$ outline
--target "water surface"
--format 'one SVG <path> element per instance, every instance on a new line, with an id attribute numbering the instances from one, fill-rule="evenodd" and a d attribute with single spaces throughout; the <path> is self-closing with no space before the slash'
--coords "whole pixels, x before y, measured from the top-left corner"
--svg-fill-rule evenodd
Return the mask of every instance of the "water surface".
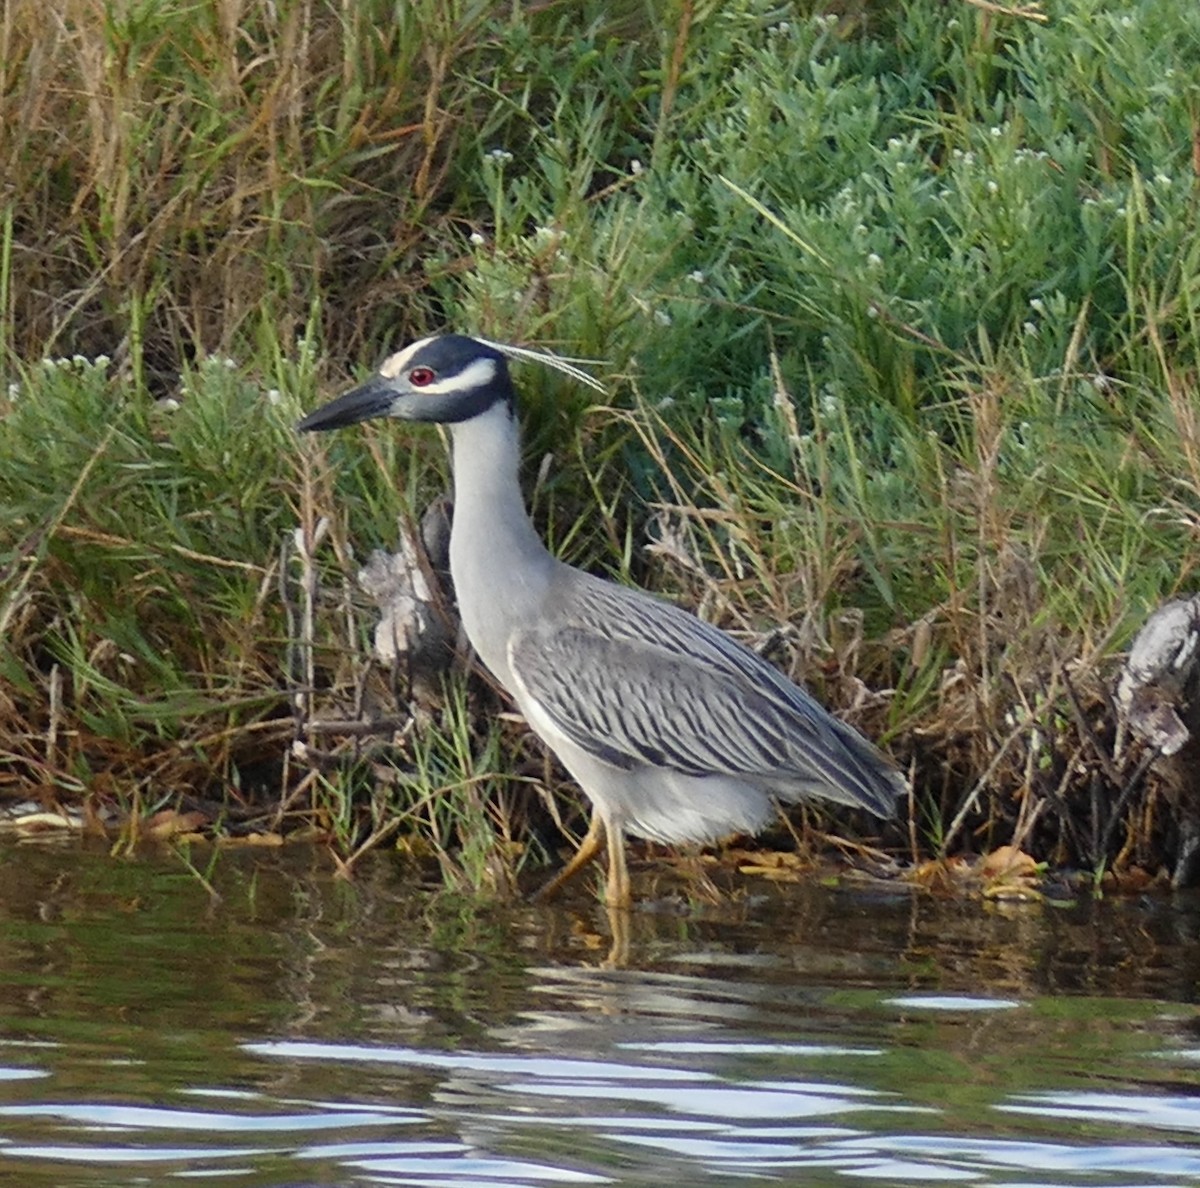
<path id="1" fill-rule="evenodd" d="M 609 967 L 610 921 L 586 894 L 554 909 L 494 904 L 420 890 L 410 873 L 384 855 L 351 886 L 334 879 L 318 851 L 226 853 L 214 866 L 218 899 L 166 852 L 123 861 L 84 847 L 23 844 L 0 849 L 0 1181 L 32 1185 L 117 1185 L 204 1182 L 244 1185 L 806 1184 L 1169 1185 L 1200 1182 L 1200 1037 L 1195 1006 L 1200 920 L 1194 900 L 1115 899 L 1063 908 L 946 902 L 915 894 L 743 882 L 737 901 L 695 910 L 656 902 L 632 915 L 623 969 Z"/>

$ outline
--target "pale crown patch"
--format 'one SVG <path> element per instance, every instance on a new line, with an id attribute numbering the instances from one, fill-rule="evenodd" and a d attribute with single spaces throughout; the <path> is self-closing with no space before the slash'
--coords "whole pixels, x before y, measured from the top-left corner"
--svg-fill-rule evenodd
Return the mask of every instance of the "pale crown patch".
<path id="1" fill-rule="evenodd" d="M 402 374 L 406 370 L 413 355 L 433 340 L 431 336 L 417 341 L 387 358 L 379 368 L 379 373 L 384 379 L 391 380 Z"/>

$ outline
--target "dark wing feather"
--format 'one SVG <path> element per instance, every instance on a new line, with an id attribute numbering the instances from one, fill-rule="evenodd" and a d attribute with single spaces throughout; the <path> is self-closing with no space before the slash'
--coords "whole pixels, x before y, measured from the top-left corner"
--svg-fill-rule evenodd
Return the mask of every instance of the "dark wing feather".
<path id="1" fill-rule="evenodd" d="M 698 777 L 720 775 L 745 778 L 784 795 L 814 794 L 889 815 L 904 781 L 892 765 L 852 728 L 832 717 L 809 696 L 765 662 L 720 631 L 673 606 L 639 592 L 572 572 L 570 587 L 536 624 L 515 633 L 509 648 L 510 669 L 521 686 L 566 737 L 604 761 L 623 770 L 648 765 Z"/>

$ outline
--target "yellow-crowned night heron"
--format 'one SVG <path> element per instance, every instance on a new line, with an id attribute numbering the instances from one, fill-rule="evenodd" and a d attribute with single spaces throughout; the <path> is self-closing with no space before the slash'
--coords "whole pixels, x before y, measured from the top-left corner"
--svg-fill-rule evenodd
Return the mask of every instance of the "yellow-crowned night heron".
<path id="1" fill-rule="evenodd" d="M 811 795 L 890 816 L 895 798 L 907 785 L 895 767 L 854 729 L 829 715 L 810 696 L 720 630 L 646 593 L 589 575 L 557 560 L 544 547 L 526 513 L 518 479 L 519 433 L 506 356 L 543 358 L 530 352 L 458 335 L 426 338 L 389 357 L 372 379 L 301 420 L 300 430 L 325 430 L 379 417 L 449 425 L 453 448 L 454 506 L 449 562 L 466 634 L 483 662 L 514 699 L 530 725 L 562 762 L 594 804 L 590 828 L 574 858 L 546 890 L 556 890 L 597 854 L 607 836 L 609 864 L 606 897 L 611 906 L 631 901 L 623 838 L 625 832 L 668 843 L 704 841 L 761 828 L 772 812 L 772 797 L 789 803 Z M 544 360 L 585 379 L 579 372 L 547 356 Z"/>

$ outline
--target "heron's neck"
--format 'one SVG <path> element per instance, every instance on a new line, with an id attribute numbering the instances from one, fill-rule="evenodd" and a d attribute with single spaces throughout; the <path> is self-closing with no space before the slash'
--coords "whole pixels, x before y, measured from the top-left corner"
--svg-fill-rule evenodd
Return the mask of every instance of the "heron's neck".
<path id="1" fill-rule="evenodd" d="M 454 508 L 450 547 L 451 572 L 468 637 L 487 665 L 506 683 L 507 635 L 529 617 L 536 617 L 555 562 L 538 536 L 526 512 L 518 477 L 520 446 L 518 428 L 506 405 L 497 404 L 481 415 L 452 426 L 454 486 Z"/>

